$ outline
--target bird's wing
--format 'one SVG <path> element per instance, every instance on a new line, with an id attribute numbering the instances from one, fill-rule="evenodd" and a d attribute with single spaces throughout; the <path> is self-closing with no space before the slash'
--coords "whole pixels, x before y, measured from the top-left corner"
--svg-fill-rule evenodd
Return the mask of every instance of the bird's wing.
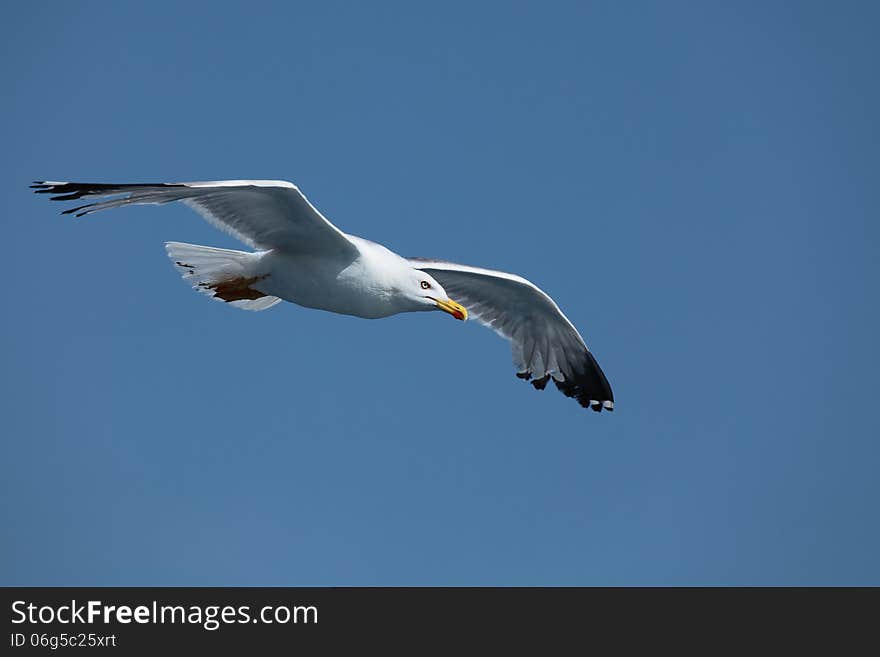
<path id="1" fill-rule="evenodd" d="M 64 201 L 124 195 L 120 197 L 95 202 L 65 210 L 62 214 L 74 214 L 79 217 L 101 210 L 136 204 L 162 204 L 174 201 L 182 201 L 194 209 L 211 224 L 227 232 L 253 248 L 318 251 L 337 250 L 350 251 L 356 248 L 343 233 L 325 218 L 292 183 L 284 181 L 231 180 L 225 181 L 143 184 L 108 184 L 38 181 L 31 187 L 38 193 L 53 194 L 52 200 Z"/>
<path id="2" fill-rule="evenodd" d="M 613 394 L 607 379 L 576 329 L 550 297 L 531 282 L 517 275 L 442 261 L 417 258 L 409 258 L 412 267 L 428 273 L 440 283 L 451 297 L 465 306 L 471 316 L 511 341 L 517 376 L 531 381 L 535 389 L 543 389 L 550 378 L 566 396 L 575 398 L 585 408 L 613 410 Z"/>

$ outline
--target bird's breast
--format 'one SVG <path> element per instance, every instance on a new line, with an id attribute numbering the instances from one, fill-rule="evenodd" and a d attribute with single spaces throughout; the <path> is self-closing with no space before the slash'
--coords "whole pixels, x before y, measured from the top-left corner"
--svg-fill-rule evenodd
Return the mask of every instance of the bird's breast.
<path id="1" fill-rule="evenodd" d="M 366 318 L 381 318 L 400 312 L 395 307 L 392 294 L 382 277 L 375 274 L 363 257 L 350 260 L 337 260 L 270 252 L 264 258 L 264 268 L 268 276 L 260 285 L 261 291 L 302 306 Z"/>

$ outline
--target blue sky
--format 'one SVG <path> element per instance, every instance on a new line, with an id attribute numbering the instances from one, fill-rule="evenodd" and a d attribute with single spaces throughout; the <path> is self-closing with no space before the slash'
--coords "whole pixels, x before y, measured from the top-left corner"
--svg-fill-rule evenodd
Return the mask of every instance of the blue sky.
<path id="1" fill-rule="evenodd" d="M 0 196 L 5 226 L 3 320 L 0 327 L 1 584 L 14 585 L 455 585 L 880 584 L 877 377 L 880 183 L 876 3 L 701 2 L 591 3 L 46 3 L 10 7 L 2 24 Z M 616 412 L 593 415 L 550 389 L 539 394 L 513 376 L 508 345 L 486 329 L 433 312 L 369 322 L 285 305 L 255 315 L 224 307 L 188 290 L 163 255 L 165 239 L 234 248 L 237 244 L 182 207 L 130 208 L 73 221 L 26 187 L 37 178 L 96 182 L 276 178 L 293 180 L 341 229 L 379 241 L 405 255 L 433 256 L 521 273 L 549 291 L 583 333 L 615 388 Z"/>

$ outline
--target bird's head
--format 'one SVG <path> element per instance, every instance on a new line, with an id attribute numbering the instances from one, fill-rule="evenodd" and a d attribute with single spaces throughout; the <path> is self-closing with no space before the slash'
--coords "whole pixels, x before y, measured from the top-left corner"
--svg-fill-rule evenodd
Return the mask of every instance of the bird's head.
<path id="1" fill-rule="evenodd" d="M 421 270 L 413 269 L 411 274 L 408 278 L 405 294 L 419 310 L 441 310 L 448 313 L 458 320 L 466 320 L 468 315 L 466 308 L 449 297 L 442 285 L 431 276 Z"/>

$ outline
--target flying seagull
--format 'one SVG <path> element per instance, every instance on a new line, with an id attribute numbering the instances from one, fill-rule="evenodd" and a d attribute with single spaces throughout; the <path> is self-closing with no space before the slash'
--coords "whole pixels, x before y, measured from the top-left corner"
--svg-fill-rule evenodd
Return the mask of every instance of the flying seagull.
<path id="1" fill-rule="evenodd" d="M 371 319 L 407 312 L 441 310 L 462 321 L 470 316 L 510 340 L 518 376 L 542 391 L 551 378 L 559 390 L 592 411 L 613 410 L 613 395 L 606 377 L 574 326 L 545 292 L 519 275 L 431 259 L 402 257 L 379 244 L 341 231 L 323 216 L 292 183 L 284 181 L 234 180 L 226 181 L 144 184 L 105 184 L 40 181 L 31 186 L 38 194 L 55 194 L 50 199 L 61 201 L 115 197 L 64 210 L 62 214 L 84 215 L 121 206 L 182 201 L 209 222 L 255 250 L 248 252 L 167 241 L 166 252 L 185 280 L 197 290 L 217 300 L 245 310 L 260 311 L 286 300 L 306 307 Z"/>

